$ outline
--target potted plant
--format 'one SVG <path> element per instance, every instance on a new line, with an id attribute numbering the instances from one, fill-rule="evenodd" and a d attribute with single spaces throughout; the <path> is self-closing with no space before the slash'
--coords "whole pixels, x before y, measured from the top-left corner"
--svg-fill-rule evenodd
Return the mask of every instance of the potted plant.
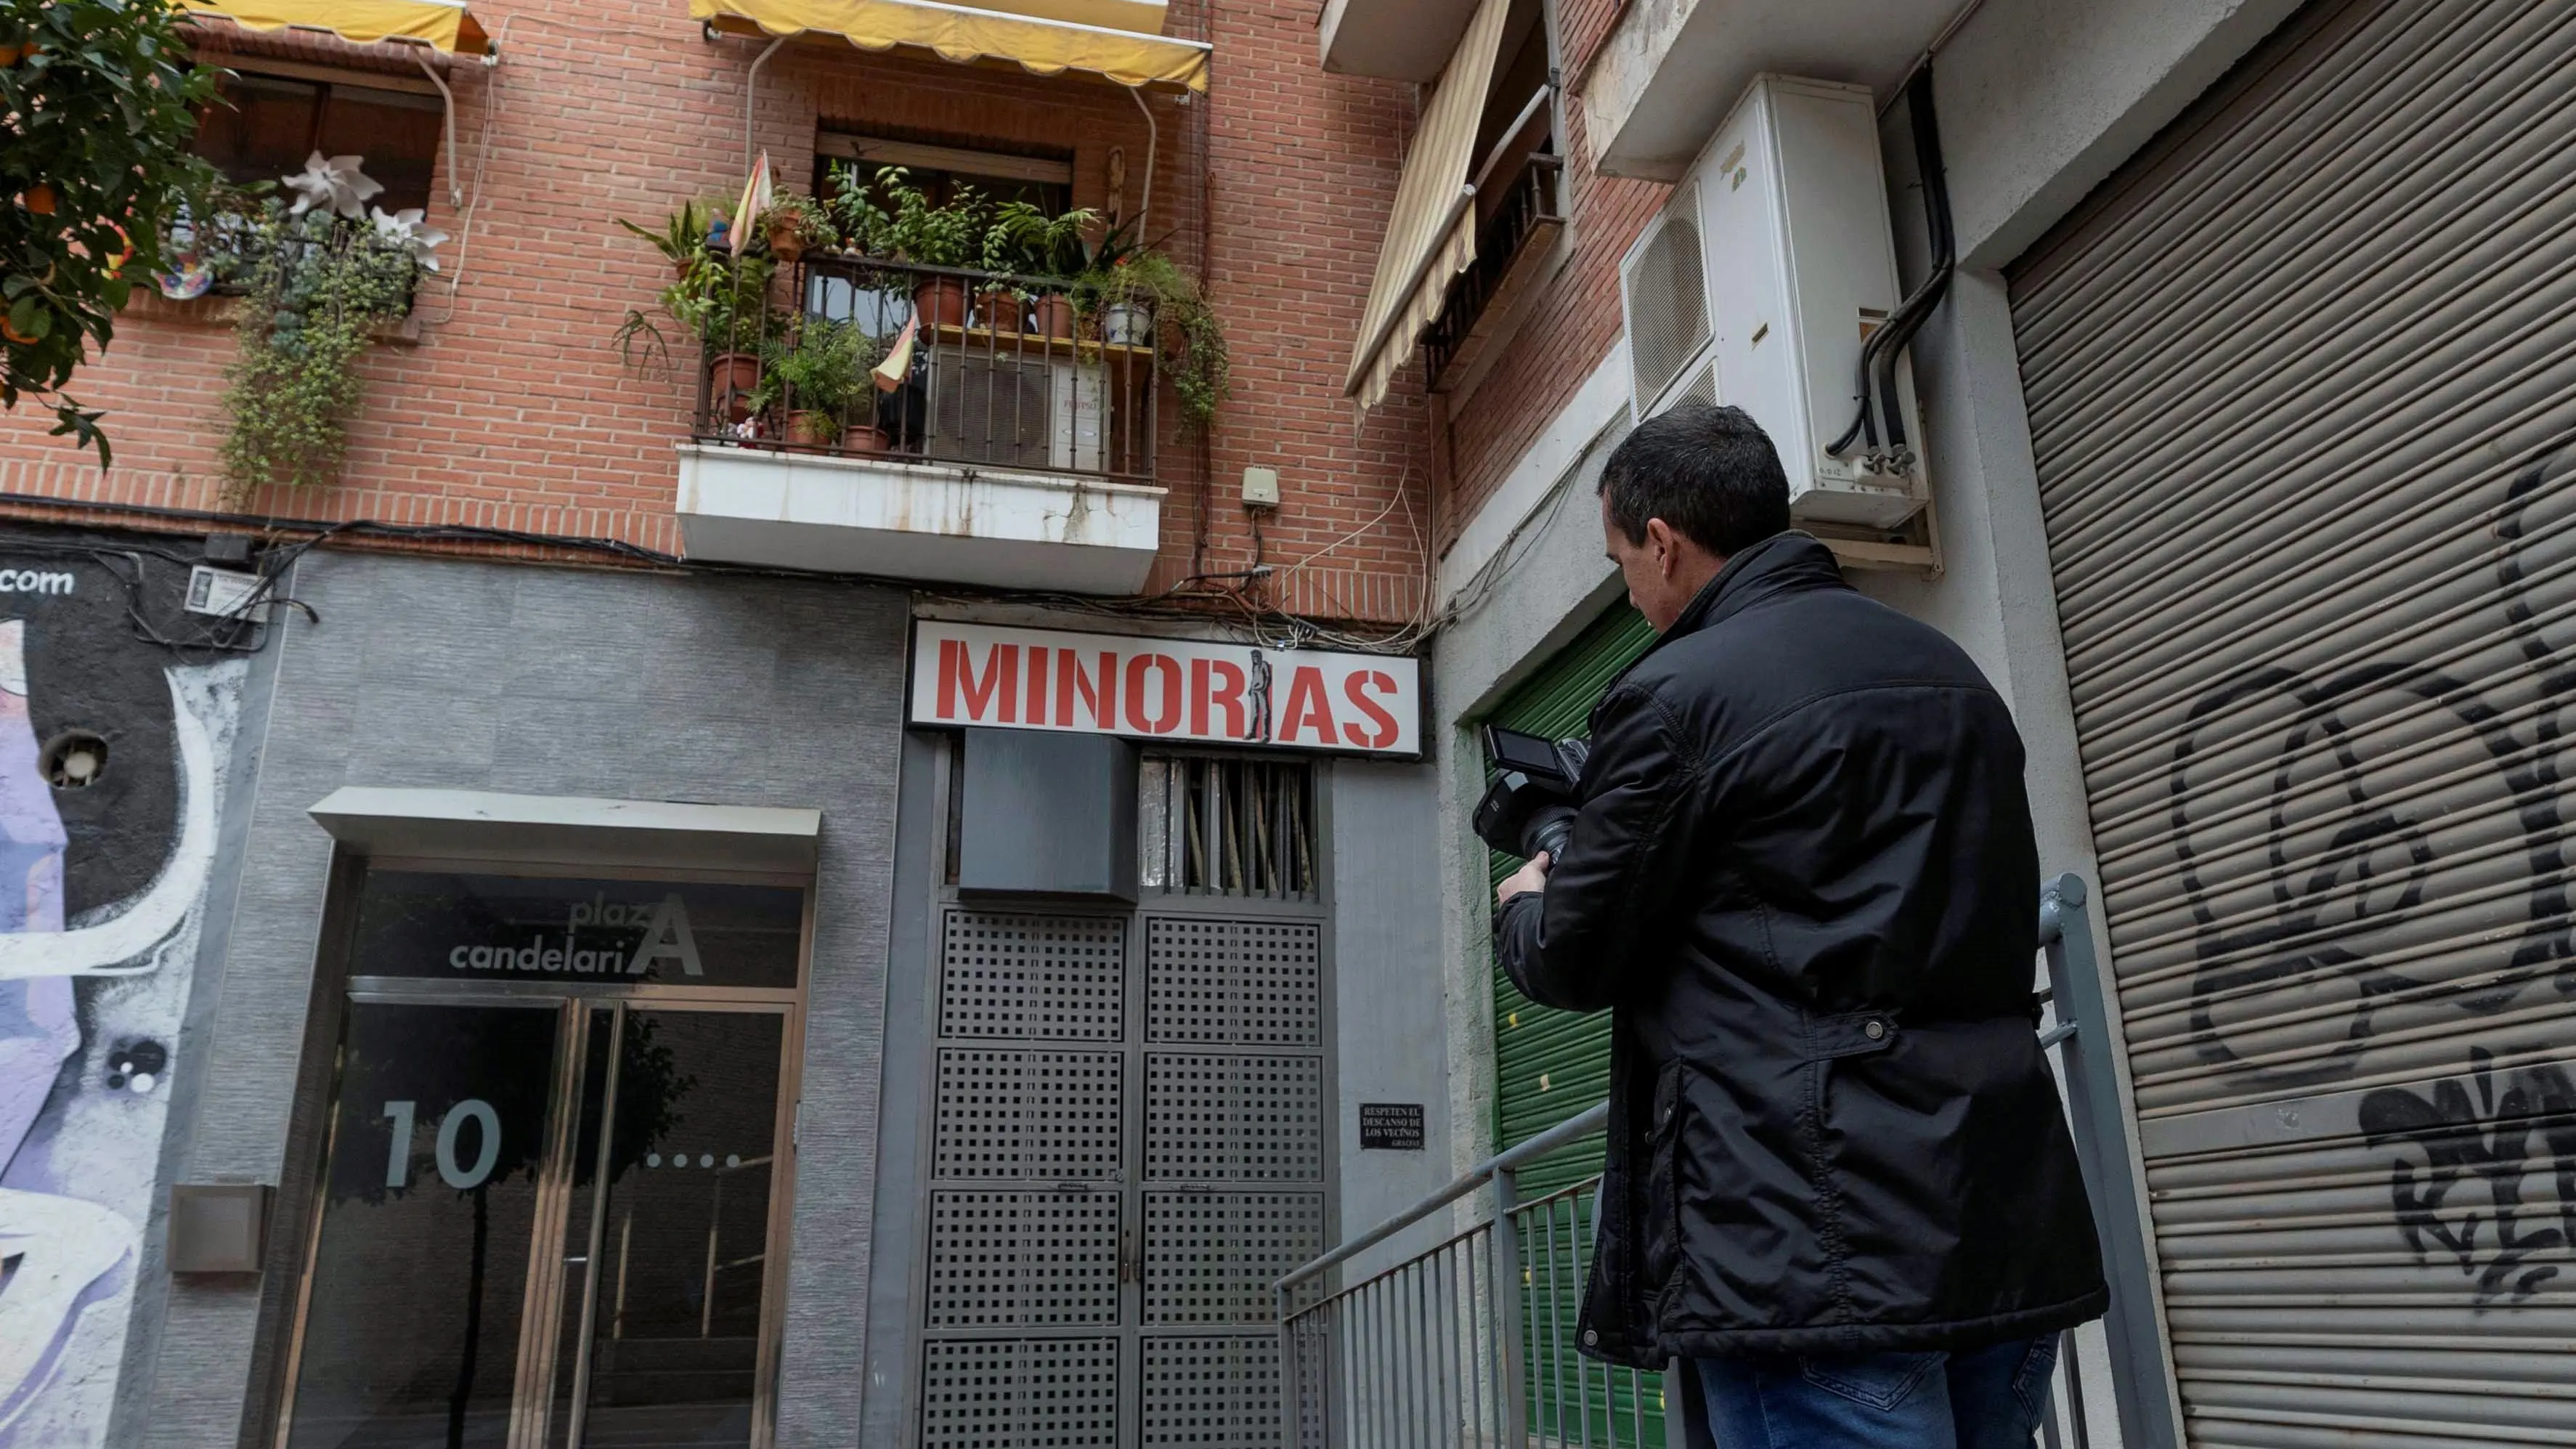
<path id="1" fill-rule="evenodd" d="M 899 248 L 893 233 L 894 214 L 881 205 L 869 184 L 851 163 L 835 161 L 831 166 L 832 198 L 828 206 L 838 224 L 845 252 L 870 257 L 892 257 Z"/>
<path id="2" fill-rule="evenodd" d="M 620 218 L 617 224 L 653 245 L 674 267 L 675 278 L 685 278 L 692 261 L 707 251 L 714 236 L 724 225 L 723 213 L 716 204 L 690 200 L 673 212 L 659 232 Z"/>
<path id="3" fill-rule="evenodd" d="M 688 273 L 661 293 L 662 308 L 703 346 L 709 357 L 710 383 L 716 398 L 726 406 L 730 421 L 741 422 L 751 411 L 749 399 L 760 380 L 760 348 L 781 330 L 778 312 L 768 301 L 773 261 L 751 256 L 736 258 L 719 254 L 695 258 Z M 639 314 L 630 314 L 629 328 L 641 320 Z"/>
<path id="4" fill-rule="evenodd" d="M 837 239 L 828 211 L 814 198 L 788 191 L 777 196 L 758 219 L 772 255 L 782 264 L 793 265 L 807 250 L 831 246 Z"/>
<path id="5" fill-rule="evenodd" d="M 1028 297 L 1036 333 L 1053 338 L 1071 339 L 1076 333 L 1077 310 L 1068 289 L 1090 262 L 1084 233 L 1098 221 L 1096 212 L 1080 208 L 1051 218 L 1030 202 L 1013 201 L 998 208 L 985 240 L 985 268 L 990 271 L 1016 273 L 1035 277 L 1064 279 L 1063 287 L 1043 288 Z"/>
<path id="6" fill-rule="evenodd" d="M 945 206 L 934 205 L 900 167 L 886 167 L 879 172 L 878 189 L 893 206 L 886 236 L 901 259 L 923 267 L 968 268 L 979 260 L 985 201 L 972 186 L 959 185 L 955 199 Z M 967 318 L 966 287 L 961 278 L 923 277 L 916 280 L 915 311 L 924 327 L 964 326 Z"/>
<path id="7" fill-rule="evenodd" d="M 784 435 L 791 445 L 829 447 L 841 434 L 843 417 L 859 402 L 868 405 L 867 433 L 873 434 L 874 389 L 870 372 L 877 359 L 874 339 L 857 324 L 810 316 L 802 320 L 792 344 L 776 343 L 766 350 L 766 369 L 751 400 L 756 411 L 786 406 Z"/>
<path id="8" fill-rule="evenodd" d="M 1081 286 L 1101 308 L 1103 341 L 1113 345 L 1158 345 L 1187 420 L 1194 426 L 1206 427 L 1230 391 L 1230 359 L 1221 324 L 1206 302 L 1195 279 L 1158 248 L 1144 247 L 1081 279 Z"/>

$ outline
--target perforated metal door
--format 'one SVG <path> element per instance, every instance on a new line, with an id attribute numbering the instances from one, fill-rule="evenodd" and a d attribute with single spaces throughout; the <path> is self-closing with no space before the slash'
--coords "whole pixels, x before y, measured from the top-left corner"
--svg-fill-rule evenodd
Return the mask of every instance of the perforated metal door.
<path id="1" fill-rule="evenodd" d="M 1280 1443 L 1271 1280 L 1321 1251 L 1327 1233 L 1323 927 L 1319 908 L 1204 901 L 1161 905 L 1136 916 L 995 910 L 955 903 L 944 909 L 936 1011 L 931 1200 L 921 1276 L 924 1341 L 918 1440 L 926 1449 L 1133 1445 L 1256 1448 Z"/>
<path id="2" fill-rule="evenodd" d="M 2181 1401 L 2195 1446 L 2576 1444 L 2568 1351 L 2576 1332 L 2576 925 L 2570 902 L 2567 706 L 2576 684 L 2576 489 L 2570 488 L 2576 346 L 2576 9 L 2560 0 L 2354 0 L 2305 11 L 2012 275 L 2012 298 Z"/>

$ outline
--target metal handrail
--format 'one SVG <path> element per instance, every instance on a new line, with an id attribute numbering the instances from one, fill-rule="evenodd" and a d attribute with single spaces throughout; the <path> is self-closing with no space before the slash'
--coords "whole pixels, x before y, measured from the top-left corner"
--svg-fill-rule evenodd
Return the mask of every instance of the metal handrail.
<path id="1" fill-rule="evenodd" d="M 1306 1449 L 1388 1449 L 1429 1443 L 1643 1446 L 1648 1374 L 1583 1362 L 1572 1353 L 1573 1323 L 1560 1312 L 1567 1298 L 1579 1303 L 1589 1261 L 1579 1183 L 1527 1205 L 1516 1201 L 1517 1170 L 1605 1127 L 1605 1102 L 1487 1158 L 1422 1200 L 1275 1279 L 1284 1441 Z M 2064 874 L 2043 890 L 2038 923 L 2050 984 L 2033 995 L 2058 1017 L 2039 1035 L 2042 1049 L 2058 1053 L 2072 1129 L 2103 1237 L 2113 1302 L 2105 1325 L 2122 1442 L 2140 1449 L 2172 1449 L 2180 1444 L 2139 1204 L 2143 1196 L 2116 1106 L 2106 984 L 2094 956 L 2083 880 Z M 1297 1306 L 1296 1290 L 1491 1184 L 1491 1215 L 1356 1283 Z M 2066 1335 L 2044 1425 L 2048 1449 L 2089 1449 L 2092 1434 L 2072 1332 Z M 1714 1439 L 1689 1384 L 1657 1406 L 1674 1412 L 1672 1443 L 1714 1449 Z M 1544 1234 L 1544 1290 L 1522 1237 L 1535 1229 Z M 1525 1289 L 1546 1294 L 1546 1309 L 1525 1308 Z M 1573 1269 L 1572 1294 L 1558 1278 L 1560 1265 Z"/>
<path id="2" fill-rule="evenodd" d="M 1541 1156 L 1572 1143 L 1606 1126 L 1609 1106 L 1605 1101 L 1476 1165 L 1443 1188 L 1320 1257 L 1280 1277 L 1272 1286 L 1282 1293 L 1354 1257 L 1488 1184 L 1498 1173 L 1514 1170 Z"/>

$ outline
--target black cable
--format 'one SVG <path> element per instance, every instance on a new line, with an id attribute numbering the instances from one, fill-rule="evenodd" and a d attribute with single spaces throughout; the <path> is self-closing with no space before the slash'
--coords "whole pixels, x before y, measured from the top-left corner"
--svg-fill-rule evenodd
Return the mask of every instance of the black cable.
<path id="1" fill-rule="evenodd" d="M 1858 369 L 1859 403 L 1853 424 L 1825 450 L 1831 455 L 1842 455 L 1864 436 L 1873 450 L 1879 445 L 1878 417 L 1885 416 L 1889 447 L 1901 447 L 1905 440 L 1895 373 L 1895 362 L 1943 299 L 1955 268 L 1955 233 L 1942 158 L 1933 93 L 1933 69 L 1928 59 L 1907 84 L 1906 98 L 1924 196 L 1927 229 L 1932 246 L 1931 266 L 1925 280 L 1871 335 L 1863 347 Z"/>

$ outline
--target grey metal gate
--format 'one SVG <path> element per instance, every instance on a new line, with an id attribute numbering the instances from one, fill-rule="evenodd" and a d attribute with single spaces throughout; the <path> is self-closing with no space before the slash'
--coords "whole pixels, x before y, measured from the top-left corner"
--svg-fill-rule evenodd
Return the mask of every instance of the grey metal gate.
<path id="1" fill-rule="evenodd" d="M 926 1222 L 919 1444 L 925 1449 L 1114 1445 L 1278 1445 L 1278 1360 L 1270 1282 L 1321 1250 L 1327 1225 L 1325 938 L 1320 904 L 1173 895 L 1132 914 L 1031 910 L 952 901 L 942 915 L 935 1022 L 931 1200 Z"/>
<path id="2" fill-rule="evenodd" d="M 2012 298 L 2181 1401 L 2194 1445 L 2576 1443 L 2576 1254 L 2576 919 L 2570 918 L 2566 709 L 2576 678 L 2576 389 L 2576 8 L 2557 0 L 2352 0 L 2303 12 L 2012 272 Z"/>

